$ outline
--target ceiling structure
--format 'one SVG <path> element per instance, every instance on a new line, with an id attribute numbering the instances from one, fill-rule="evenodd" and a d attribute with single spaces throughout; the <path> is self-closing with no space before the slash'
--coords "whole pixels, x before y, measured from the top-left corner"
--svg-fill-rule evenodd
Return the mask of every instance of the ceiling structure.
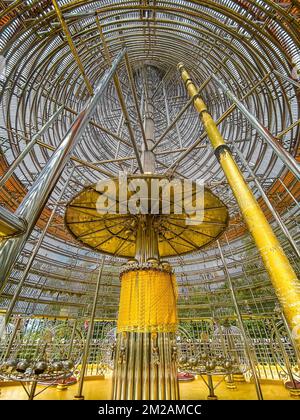
<path id="1" fill-rule="evenodd" d="M 59 109 L 63 107 L 57 118 L 37 140 L 36 145 L 18 166 L 13 175 L 0 190 L 0 203 L 8 209 L 15 210 L 95 88 L 113 58 L 126 46 L 130 65 L 123 60 L 117 72 L 126 107 L 119 100 L 115 85 L 111 81 L 95 113 L 54 190 L 31 237 L 16 264 L 0 301 L 1 309 L 7 309 L 33 250 L 55 204 L 55 215 L 29 272 L 14 310 L 22 313 L 59 316 L 87 315 L 93 294 L 100 256 L 75 241 L 64 225 L 65 205 L 83 188 L 109 176 L 116 177 L 121 170 L 130 174 L 139 173 L 137 154 L 142 150 L 143 138 L 139 115 L 143 113 L 144 99 L 148 93 L 147 80 L 142 73 L 145 65 L 154 67 L 159 78 L 151 92 L 154 109 L 157 173 L 205 180 L 205 184 L 228 206 L 230 217 L 228 229 L 220 240 L 228 267 L 236 286 L 241 305 L 259 313 L 273 310 L 276 298 L 257 251 L 247 232 L 236 203 L 202 128 L 197 114 L 188 98 L 177 68 L 178 62 L 183 62 L 198 85 L 209 110 L 231 148 L 252 189 L 273 226 L 293 266 L 299 271 L 297 256 L 278 226 L 262 197 L 263 190 L 282 219 L 295 242 L 299 241 L 299 183 L 275 153 L 218 86 L 212 74 L 225 84 L 284 147 L 288 152 L 299 160 L 299 133 L 300 9 L 298 2 L 230 0 L 208 1 L 33 1 L 0 1 L 0 21 L 1 25 L 0 44 L 3 70 L 0 76 L 1 109 L 0 126 L 0 175 L 4 174 L 28 143 Z M 213 244 L 188 256 L 172 258 L 179 286 L 179 313 L 181 317 L 219 316 L 231 314 L 232 306 L 225 284 L 225 273 L 217 245 Z M 123 259 L 107 257 L 97 317 L 115 319 L 119 292 L 118 270 Z M 67 186 L 61 199 L 60 194 L 67 181 Z"/>

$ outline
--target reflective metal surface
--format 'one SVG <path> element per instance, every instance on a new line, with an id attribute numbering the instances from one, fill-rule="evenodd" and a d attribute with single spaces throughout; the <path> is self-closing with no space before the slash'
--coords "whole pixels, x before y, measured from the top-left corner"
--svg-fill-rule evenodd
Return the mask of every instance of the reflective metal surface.
<path id="1" fill-rule="evenodd" d="M 136 179 L 146 180 L 147 191 L 141 193 L 141 206 L 148 206 L 141 211 L 148 213 L 153 220 L 152 225 L 158 236 L 158 250 L 161 257 L 177 256 L 200 249 L 216 239 L 225 231 L 228 223 L 228 214 L 226 206 L 208 189 L 204 189 L 204 196 L 198 223 L 196 218 L 194 224 L 189 222 L 193 215 L 188 213 L 188 208 L 195 206 L 197 190 L 195 182 L 184 189 L 184 180 L 175 179 L 174 183 L 180 190 L 180 194 L 176 196 L 168 185 L 163 186 L 159 192 L 159 201 L 156 205 L 156 214 L 151 214 L 154 197 L 154 189 L 152 189 L 151 179 L 164 180 L 161 176 L 144 175 L 142 178 L 138 176 L 127 178 L 126 185 L 120 184 L 118 179 L 113 180 L 116 193 L 116 215 L 108 209 L 107 214 L 101 214 L 98 210 L 97 203 L 99 198 L 103 195 L 112 200 L 109 194 L 97 192 L 97 185 L 86 188 L 81 192 L 68 204 L 65 215 L 66 226 L 73 236 L 83 244 L 102 252 L 121 257 L 134 257 L 136 253 L 136 239 L 138 235 L 139 226 L 143 215 L 133 214 L 127 210 L 125 214 L 121 214 L 121 196 L 120 185 L 127 190 L 127 201 L 134 197 L 135 192 L 126 188 L 127 184 Z M 164 207 L 168 201 L 170 210 Z"/>
<path id="2" fill-rule="evenodd" d="M 206 105 L 200 96 L 195 96 L 194 105 L 199 113 L 201 121 L 206 132 L 213 147 L 217 158 L 222 168 L 243 215 L 244 219 L 261 255 L 284 313 L 291 330 L 298 329 L 300 313 L 300 295 L 299 282 L 297 275 L 289 261 L 259 205 L 244 179 L 232 155 L 230 150 L 207 109 Z M 197 94 L 197 89 L 184 66 L 181 62 L 178 67 L 187 90 L 190 96 L 193 97 Z M 300 336 L 297 335 L 295 339 L 300 348 Z"/>
<path id="3" fill-rule="evenodd" d="M 105 89 L 107 84 L 113 75 L 125 53 L 124 49 L 114 61 L 111 69 L 105 72 L 96 90 L 94 95 L 79 114 L 58 147 L 33 184 L 21 204 L 16 211 L 16 215 L 27 221 L 27 232 L 15 239 L 10 239 L 0 244 L 1 290 L 6 283 L 12 267 L 36 223 L 47 201 L 63 170 L 65 165 L 68 161 L 71 153 L 82 135 L 97 106 L 99 100 Z"/>
<path id="4" fill-rule="evenodd" d="M 23 234 L 26 230 L 27 225 L 25 221 L 19 217 L 14 215 L 9 211 L 2 207 L 0 207 L 0 235 L 1 239 L 12 236 Z"/>
<path id="5" fill-rule="evenodd" d="M 299 246 L 299 204 L 300 192 L 299 183 L 268 145 L 212 80 L 212 72 L 219 78 L 295 159 L 299 160 L 299 37 L 299 7 L 297 3 L 265 1 L 251 3 L 226 0 L 201 2 L 191 1 L 163 1 L 159 3 L 111 1 L 64 1 L 58 3 L 91 85 L 95 87 L 108 66 L 95 15 L 97 11 L 111 60 L 125 45 L 132 70 L 141 116 L 143 112 L 145 92 L 137 84 L 136 71 L 144 64 L 155 66 L 161 73 L 161 82 L 156 84 L 153 96 L 156 142 L 168 131 L 156 148 L 157 171 L 162 174 L 178 171 L 178 176 L 203 178 L 207 185 L 226 205 L 230 214 L 230 222 L 221 243 L 229 271 L 236 288 L 238 303 L 243 312 L 250 309 L 253 315 L 272 316 L 277 299 L 260 256 L 248 232 L 236 202 L 203 132 L 183 86 L 176 68 L 178 62 L 187 60 L 193 78 L 202 91 L 209 110 L 229 145 L 234 141 L 275 210 L 279 214 L 295 244 Z M 0 38 L 1 58 L 0 92 L 1 98 L 0 131 L 0 177 L 4 176 L 29 143 L 62 105 L 63 110 L 17 167 L 14 173 L 0 190 L 0 203 L 12 213 L 16 210 L 90 96 L 51 0 L 4 2 L 0 12 L 1 28 Z M 95 270 L 99 256 L 73 240 L 64 227 L 63 219 L 65 205 L 83 188 L 107 176 L 117 176 L 120 170 L 139 173 L 136 157 L 114 86 L 111 82 L 84 134 L 71 156 L 76 168 L 27 276 L 14 311 L 28 315 L 79 317 L 89 314 L 96 281 Z M 175 270 L 179 288 L 178 311 L 182 318 L 194 319 L 232 314 L 231 302 L 217 247 L 212 245 L 188 256 L 172 258 L 171 263 Z M 34 246 L 49 217 L 68 175 L 65 171 L 59 179 L 36 225 L 18 258 L 1 296 L 0 309 L 6 311 L 27 266 Z M 120 288 L 118 273 L 123 260 L 117 258 L 104 266 L 101 298 L 97 308 L 97 316 L 112 322 L 116 317 Z M 295 270 L 299 273 L 299 261 L 293 247 L 267 206 L 251 174 L 243 168 L 245 176 Z M 118 72 L 131 123 L 135 130 L 137 146 L 140 152 L 144 141 L 128 75 L 124 62 Z M 261 337 L 257 349 L 259 360 L 268 360 L 268 346 Z M 261 335 L 268 333 L 265 329 L 257 327 Z M 182 108 L 187 110 L 177 119 Z"/>

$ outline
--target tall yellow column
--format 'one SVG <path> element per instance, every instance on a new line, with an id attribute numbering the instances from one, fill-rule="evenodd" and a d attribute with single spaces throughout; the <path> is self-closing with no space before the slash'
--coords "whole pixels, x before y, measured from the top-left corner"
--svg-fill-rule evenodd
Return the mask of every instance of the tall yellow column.
<path id="1" fill-rule="evenodd" d="M 275 290 L 290 328 L 296 344 L 300 349 L 300 283 L 293 269 L 288 260 L 264 214 L 247 184 L 234 159 L 229 148 L 226 144 L 214 121 L 209 113 L 203 100 L 199 97 L 197 88 L 191 79 L 187 71 L 181 62 L 178 67 L 189 95 L 194 98 L 194 105 L 199 114 L 205 130 L 227 179 L 240 208 L 249 230 L 258 248 Z"/>

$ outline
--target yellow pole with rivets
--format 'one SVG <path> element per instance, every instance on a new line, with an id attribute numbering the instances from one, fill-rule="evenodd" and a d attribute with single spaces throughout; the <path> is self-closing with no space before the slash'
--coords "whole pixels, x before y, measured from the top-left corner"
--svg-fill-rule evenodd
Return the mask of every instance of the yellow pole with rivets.
<path id="1" fill-rule="evenodd" d="M 213 148 L 239 206 L 248 228 L 257 246 L 274 288 L 280 303 L 296 344 L 300 349 L 300 282 L 264 214 L 247 184 L 234 159 L 229 148 L 226 144 L 213 119 L 209 113 L 203 100 L 198 93 L 198 89 L 191 79 L 189 74 L 181 62 L 178 67 L 187 90 L 190 97 L 194 97 L 194 105 L 200 116 L 202 123 Z"/>

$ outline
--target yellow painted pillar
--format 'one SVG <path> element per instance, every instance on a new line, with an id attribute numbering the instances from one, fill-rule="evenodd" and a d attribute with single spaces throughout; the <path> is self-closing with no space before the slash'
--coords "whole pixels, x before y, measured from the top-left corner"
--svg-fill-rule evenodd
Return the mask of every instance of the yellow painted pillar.
<path id="1" fill-rule="evenodd" d="M 199 114 L 205 130 L 230 186 L 237 201 L 246 223 L 262 257 L 265 266 L 268 272 L 277 296 L 282 306 L 287 321 L 298 348 L 300 348 L 300 283 L 291 265 L 264 214 L 247 184 L 234 159 L 229 148 L 226 144 L 214 121 L 209 113 L 203 100 L 199 97 L 197 88 L 191 79 L 187 71 L 181 62 L 178 67 L 187 90 L 190 97 L 194 97 L 194 105 Z"/>

